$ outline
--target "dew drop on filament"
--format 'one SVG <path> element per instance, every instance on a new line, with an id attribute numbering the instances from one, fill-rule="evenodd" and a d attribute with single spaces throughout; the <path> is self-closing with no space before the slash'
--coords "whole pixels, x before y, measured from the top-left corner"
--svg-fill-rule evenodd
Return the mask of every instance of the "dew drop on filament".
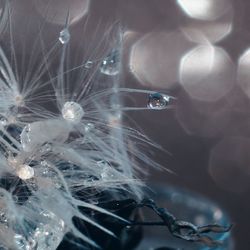
<path id="1" fill-rule="evenodd" d="M 28 165 L 24 165 L 26 164 L 19 166 L 17 172 L 16 172 L 19 178 L 21 178 L 23 180 L 27 180 L 32 178 L 33 176 L 34 178 L 34 169 Z"/>
<path id="2" fill-rule="evenodd" d="M 101 169 L 101 176 L 102 180 L 110 180 L 114 178 L 114 174 L 112 170 L 112 166 L 109 164 L 110 163 L 104 160 L 100 160 L 102 161 L 98 161 L 97 164 Z"/>
<path id="3" fill-rule="evenodd" d="M 70 38 L 70 34 L 68 29 L 66 28 L 65 28 L 61 31 L 60 32 L 59 41 L 63 44 L 67 44 L 69 42 Z"/>
<path id="4" fill-rule="evenodd" d="M 90 123 L 88 123 L 84 126 L 84 130 L 86 134 L 87 133 L 91 131 L 95 128 L 94 124 Z"/>
<path id="5" fill-rule="evenodd" d="M 114 50 L 103 60 L 100 69 L 101 73 L 112 76 L 117 75 L 119 73 L 120 63 L 120 55 L 118 50 Z"/>
<path id="6" fill-rule="evenodd" d="M 0 126 L 5 126 L 9 123 L 8 122 L 7 118 L 2 115 L 0 115 Z"/>
<path id="7" fill-rule="evenodd" d="M 83 108 L 78 104 L 78 103 L 70 101 L 72 102 L 66 102 L 63 107 L 62 110 L 62 115 L 64 119 L 70 122 L 76 123 L 80 122 L 84 114 Z"/>
<path id="8" fill-rule="evenodd" d="M 149 94 L 147 107 L 150 109 L 155 110 L 159 110 L 166 109 L 169 104 L 170 100 L 170 97 L 166 95 L 159 93 L 152 93 L 154 94 Z"/>
<path id="9" fill-rule="evenodd" d="M 93 61 L 88 60 L 84 65 L 84 66 L 86 69 L 90 69 L 93 65 Z"/>

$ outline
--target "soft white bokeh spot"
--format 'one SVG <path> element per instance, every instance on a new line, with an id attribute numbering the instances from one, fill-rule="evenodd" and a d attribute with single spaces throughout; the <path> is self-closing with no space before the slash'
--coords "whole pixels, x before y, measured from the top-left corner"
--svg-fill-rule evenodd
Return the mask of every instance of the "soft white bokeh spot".
<path id="1" fill-rule="evenodd" d="M 129 62 L 130 69 L 134 75 L 139 81 L 142 85 L 147 86 L 158 87 L 168 89 L 173 87 L 178 81 L 178 73 L 180 61 L 184 53 L 185 53 L 194 45 L 186 39 L 184 35 L 180 32 L 172 32 L 168 33 L 162 32 L 153 32 L 147 34 L 137 41 L 132 47 L 130 55 Z"/>
<path id="2" fill-rule="evenodd" d="M 216 19 L 225 13 L 230 5 L 230 2 L 227 0 L 177 0 L 177 2 L 182 9 L 189 17 L 201 20 L 212 20 Z"/>
<path id="3" fill-rule="evenodd" d="M 239 59 L 238 64 L 238 75 L 237 80 L 238 78 L 238 83 L 241 87 L 245 94 L 250 98 L 250 48 L 243 53 Z"/>
<path id="4" fill-rule="evenodd" d="M 193 98 L 199 100 L 211 102 L 216 101 L 227 94 L 232 88 L 234 84 L 235 80 L 235 67 L 232 61 L 226 51 L 221 48 L 210 45 L 203 45 L 196 47 L 183 56 L 180 67 L 180 81 L 183 87 L 188 94 Z"/>

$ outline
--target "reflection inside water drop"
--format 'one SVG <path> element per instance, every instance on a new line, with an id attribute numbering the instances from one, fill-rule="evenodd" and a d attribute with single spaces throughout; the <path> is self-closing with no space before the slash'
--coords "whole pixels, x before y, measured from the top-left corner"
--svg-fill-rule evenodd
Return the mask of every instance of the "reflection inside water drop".
<path id="1" fill-rule="evenodd" d="M 161 110 L 167 108 L 168 105 L 170 101 L 170 97 L 166 95 L 159 93 L 155 93 L 153 94 L 149 94 L 147 107 L 154 110 Z"/>

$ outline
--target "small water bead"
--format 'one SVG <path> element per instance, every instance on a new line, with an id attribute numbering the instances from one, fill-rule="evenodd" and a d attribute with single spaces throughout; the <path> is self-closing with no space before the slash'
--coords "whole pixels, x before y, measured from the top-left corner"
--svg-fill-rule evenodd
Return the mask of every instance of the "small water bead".
<path id="1" fill-rule="evenodd" d="M 84 127 L 85 134 L 86 133 L 91 132 L 95 127 L 93 123 L 87 123 Z"/>
<path id="2" fill-rule="evenodd" d="M 100 160 L 102 161 L 98 161 L 97 164 L 101 169 L 101 178 L 104 180 L 109 180 L 114 178 L 114 175 L 112 167 L 109 163 L 110 162 L 104 161 L 106 160 Z"/>
<path id="3" fill-rule="evenodd" d="M 8 123 L 8 121 L 6 117 L 2 115 L 0 115 L 0 126 L 6 126 Z"/>
<path id="4" fill-rule="evenodd" d="M 31 141 L 31 139 L 29 135 L 31 131 L 31 124 L 27 124 L 23 129 L 23 130 L 20 136 L 22 146 L 23 145 L 24 147 L 24 145 L 28 145 Z"/>
<path id="5" fill-rule="evenodd" d="M 84 65 L 84 66 L 86 69 L 90 69 L 93 65 L 93 61 L 88 60 Z"/>
<path id="6" fill-rule="evenodd" d="M 169 104 L 170 100 L 170 97 L 166 95 L 159 93 L 152 93 L 154 94 L 149 94 L 147 107 L 154 110 L 161 110 L 166 109 Z"/>
<path id="7" fill-rule="evenodd" d="M 63 44 L 67 44 L 69 42 L 70 38 L 70 34 L 68 28 L 64 28 L 61 32 L 60 30 L 59 41 Z"/>
<path id="8" fill-rule="evenodd" d="M 62 110 L 62 115 L 65 120 L 75 123 L 79 123 L 84 115 L 84 113 L 83 108 L 77 103 L 72 101 L 70 102 L 66 102 L 63 107 Z"/>
<path id="9" fill-rule="evenodd" d="M 48 153 L 51 152 L 52 148 L 52 144 L 50 143 L 46 143 L 43 145 L 42 146 L 39 151 L 41 152 L 39 153 L 46 154 Z"/>
<path id="10" fill-rule="evenodd" d="M 6 213 L 6 211 L 0 210 L 0 224 L 4 224 L 7 225 L 8 221 Z"/>
<path id="11" fill-rule="evenodd" d="M 112 76 L 117 75 L 119 73 L 120 65 L 120 54 L 118 50 L 114 50 L 103 60 L 100 69 L 101 73 Z"/>
<path id="12" fill-rule="evenodd" d="M 20 179 L 25 180 L 26 180 L 30 179 L 34 177 L 34 169 L 28 165 L 22 164 L 24 165 L 19 166 L 16 172 L 16 173 Z"/>

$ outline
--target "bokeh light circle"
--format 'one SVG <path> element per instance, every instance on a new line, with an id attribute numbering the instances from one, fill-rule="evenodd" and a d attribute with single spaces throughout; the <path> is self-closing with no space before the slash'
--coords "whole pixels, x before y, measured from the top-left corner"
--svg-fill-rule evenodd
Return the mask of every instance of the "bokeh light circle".
<path id="1" fill-rule="evenodd" d="M 192 98 L 203 101 L 212 102 L 216 101 L 224 96 L 231 90 L 234 85 L 235 81 L 235 67 L 232 61 L 226 51 L 221 48 L 210 45 L 200 45 L 191 50 L 183 56 L 181 63 L 180 70 L 180 81 L 182 85 L 185 90 Z"/>

